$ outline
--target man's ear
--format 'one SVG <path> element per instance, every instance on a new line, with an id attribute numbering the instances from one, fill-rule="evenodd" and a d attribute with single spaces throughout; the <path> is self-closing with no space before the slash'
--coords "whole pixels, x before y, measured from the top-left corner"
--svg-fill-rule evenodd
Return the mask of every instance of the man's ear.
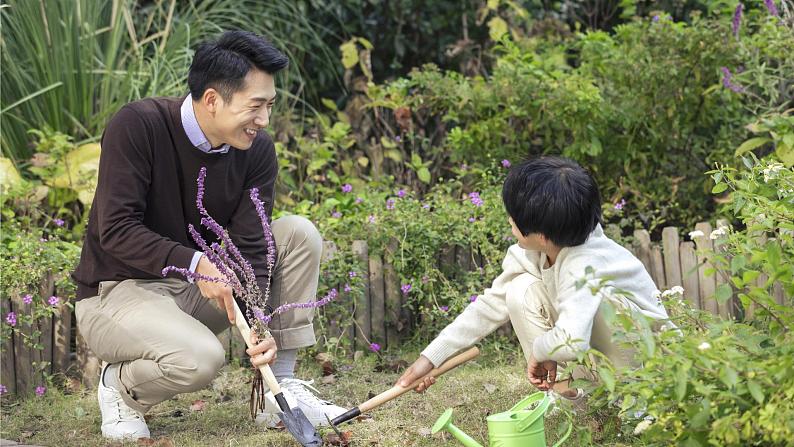
<path id="1" fill-rule="evenodd" d="M 222 100 L 219 93 L 214 88 L 209 88 L 204 91 L 202 96 L 201 101 L 204 106 L 209 113 L 214 114 L 218 108 L 221 104 Z"/>

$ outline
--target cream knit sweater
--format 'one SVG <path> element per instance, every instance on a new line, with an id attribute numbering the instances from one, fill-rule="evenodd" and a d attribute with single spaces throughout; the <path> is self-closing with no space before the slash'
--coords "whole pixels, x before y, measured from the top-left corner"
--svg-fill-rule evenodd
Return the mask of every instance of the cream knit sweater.
<path id="1" fill-rule="evenodd" d="M 609 340 L 608 326 L 602 324 L 594 325 L 604 295 L 620 309 L 636 311 L 655 320 L 666 320 L 669 316 L 658 298 L 658 290 L 641 262 L 627 250 L 604 235 L 599 224 L 583 245 L 562 248 L 553 267 L 543 268 L 547 262 L 545 253 L 520 248 L 517 244 L 510 247 L 502 265 L 503 271 L 492 284 L 431 342 L 422 353 L 437 367 L 455 353 L 472 345 L 511 319 L 505 300 L 509 289 L 527 281 L 513 281 L 526 272 L 542 281 L 555 309 L 547 309 L 555 325 L 550 331 L 532 341 L 532 353 L 536 360 L 570 361 L 576 359 L 576 352 L 590 349 L 592 340 Z M 576 282 L 587 277 L 590 284 L 598 284 L 598 279 L 607 278 L 607 286 L 601 289 L 601 293 L 594 295 L 588 285 L 577 289 Z M 625 296 L 608 293 L 616 290 L 628 292 Z M 595 276 L 585 274 L 588 266 L 594 269 Z"/>

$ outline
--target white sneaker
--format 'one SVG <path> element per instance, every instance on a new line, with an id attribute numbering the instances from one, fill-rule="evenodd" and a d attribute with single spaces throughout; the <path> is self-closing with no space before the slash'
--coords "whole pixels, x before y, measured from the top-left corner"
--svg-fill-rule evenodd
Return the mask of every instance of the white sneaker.
<path id="1" fill-rule="evenodd" d="M 547 416 L 556 416 L 561 410 L 560 406 L 565 406 L 571 410 L 575 414 L 579 412 L 584 412 L 587 408 L 587 397 L 583 389 L 577 387 L 577 393 L 576 397 L 572 398 L 565 397 L 553 390 L 546 391 L 550 398 L 551 403 L 546 413 Z"/>
<path id="2" fill-rule="evenodd" d="M 102 435 L 106 438 L 117 440 L 145 438 L 150 438 L 150 432 L 144 419 L 143 414 L 129 407 L 123 400 L 120 393 L 114 388 L 104 386 L 103 381 L 105 370 L 109 364 L 103 362 L 98 388 L 98 398 L 99 406 L 102 418 L 101 429 Z"/>
<path id="3" fill-rule="evenodd" d="M 318 398 L 314 393 L 320 392 L 312 386 L 314 381 L 305 381 L 297 379 L 283 379 L 280 383 L 283 394 L 290 408 L 300 408 L 314 427 L 328 425 L 326 417 L 331 420 L 347 411 L 346 409 L 333 404 L 327 401 Z M 265 396 L 265 409 L 257 414 L 255 421 L 259 424 L 264 424 L 268 427 L 275 428 L 280 421 L 279 415 L 281 411 L 272 393 L 268 391 Z"/>

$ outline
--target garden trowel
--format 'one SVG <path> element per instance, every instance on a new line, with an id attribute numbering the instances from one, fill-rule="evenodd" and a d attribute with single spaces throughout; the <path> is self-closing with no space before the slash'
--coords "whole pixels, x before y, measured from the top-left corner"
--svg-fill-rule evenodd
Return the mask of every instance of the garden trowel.
<path id="1" fill-rule="evenodd" d="M 264 365 L 259 368 L 263 379 L 272 393 L 282 412 L 279 416 L 284 426 L 295 438 L 303 447 L 320 447 L 322 444 L 322 439 L 304 413 L 298 408 L 291 409 L 282 392 L 280 386 L 269 365 Z M 250 336 L 251 331 L 246 319 L 235 300 L 234 306 L 235 308 L 235 324 L 249 348 L 253 347 Z"/>

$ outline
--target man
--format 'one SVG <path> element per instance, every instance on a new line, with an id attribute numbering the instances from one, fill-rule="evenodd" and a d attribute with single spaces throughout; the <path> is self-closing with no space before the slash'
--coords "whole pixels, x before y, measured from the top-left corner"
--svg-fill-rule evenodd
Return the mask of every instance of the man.
<path id="1" fill-rule="evenodd" d="M 195 391 L 208 385 L 224 363 L 225 351 L 215 335 L 227 328 L 234 319 L 232 289 L 212 281 L 189 281 L 177 276 L 161 277 L 165 266 L 177 266 L 208 277 L 222 277 L 214 265 L 201 253 L 186 230 L 190 222 L 210 244 L 217 238 L 201 226 L 196 203 L 196 179 L 202 166 L 207 168 L 204 198 L 205 209 L 228 231 L 235 244 L 253 267 L 261 290 L 271 280 L 271 307 L 287 303 L 313 301 L 316 297 L 322 241 L 317 229 L 306 219 L 290 216 L 271 222 L 278 255 L 272 278 L 268 277 L 266 244 L 259 219 L 247 192 L 256 186 L 270 216 L 278 167 L 273 141 L 263 130 L 269 124 L 276 93 L 274 75 L 288 64 L 287 58 L 262 37 L 249 32 L 229 31 L 214 42 L 205 43 L 197 49 L 188 74 L 189 96 L 182 98 L 149 98 L 125 105 L 110 121 L 103 134 L 97 191 L 90 213 L 81 259 L 73 276 L 78 285 L 76 315 L 79 330 L 93 352 L 104 362 L 98 392 L 103 436 L 114 439 L 150 437 L 143 415 L 149 408 L 180 393 Z M 298 309 L 275 317 L 270 325 L 272 337 L 247 350 L 253 365 L 271 364 L 290 405 L 298 405 L 316 426 L 345 410 L 319 399 L 304 386 L 309 384 L 294 378 L 297 349 L 315 344 L 311 309 Z M 267 407 L 256 419 L 275 427 L 278 409 L 270 394 Z"/>

